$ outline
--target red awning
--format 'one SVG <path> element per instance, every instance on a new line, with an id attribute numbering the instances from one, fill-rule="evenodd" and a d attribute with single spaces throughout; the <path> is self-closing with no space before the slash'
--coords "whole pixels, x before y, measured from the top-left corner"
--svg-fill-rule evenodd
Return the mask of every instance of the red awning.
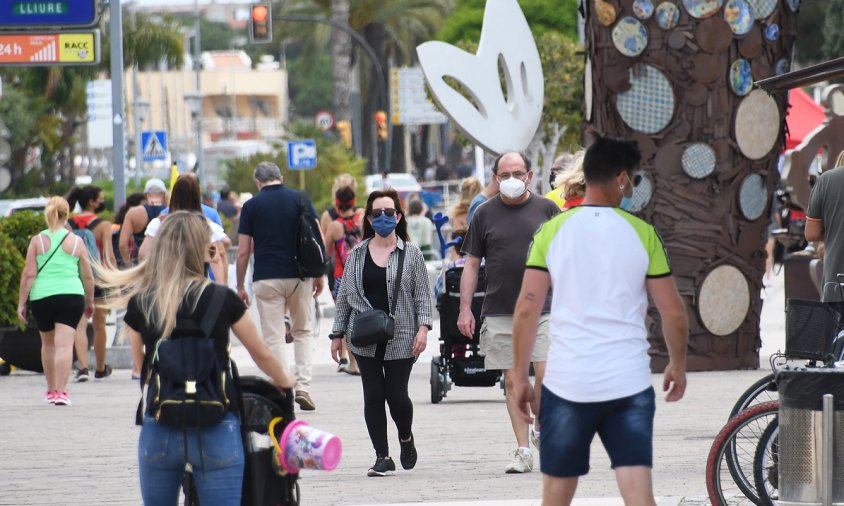
<path id="1" fill-rule="evenodd" d="M 786 119 L 789 133 L 786 140 L 786 149 L 793 149 L 810 133 L 824 121 L 826 117 L 823 107 L 818 104 L 805 92 L 800 88 L 790 89 L 789 96 L 790 106 L 788 110 Z"/>

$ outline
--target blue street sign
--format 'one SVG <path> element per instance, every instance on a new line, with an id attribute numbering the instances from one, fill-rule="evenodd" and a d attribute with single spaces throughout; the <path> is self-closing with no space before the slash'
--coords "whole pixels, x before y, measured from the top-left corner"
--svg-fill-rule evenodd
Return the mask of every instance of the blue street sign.
<path id="1" fill-rule="evenodd" d="M 162 131 L 145 131 L 141 133 L 141 144 L 143 151 L 142 155 L 143 161 L 165 160 L 167 157 L 167 141 L 166 132 Z"/>
<path id="2" fill-rule="evenodd" d="M 292 170 L 299 170 L 312 169 L 317 166 L 317 150 L 315 140 L 311 139 L 303 140 L 289 141 L 287 146 L 288 162 L 288 167 Z"/>
<path id="3" fill-rule="evenodd" d="M 87 27 L 96 24 L 98 20 L 98 0 L 0 0 L 0 29 L 44 27 Z"/>

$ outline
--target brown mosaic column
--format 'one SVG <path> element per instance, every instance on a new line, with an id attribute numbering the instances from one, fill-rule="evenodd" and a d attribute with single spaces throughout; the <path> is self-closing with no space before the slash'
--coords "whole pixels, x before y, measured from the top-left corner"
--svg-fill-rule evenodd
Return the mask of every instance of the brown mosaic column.
<path id="1" fill-rule="evenodd" d="M 761 291 L 765 262 L 765 245 L 770 217 L 770 198 L 779 179 L 778 160 L 784 141 L 784 125 L 787 97 L 753 89 L 753 81 L 788 71 L 796 35 L 799 0 L 583 0 L 586 13 L 586 95 L 584 115 L 587 144 L 592 130 L 597 134 L 637 139 L 644 158 L 636 179 L 633 211 L 655 225 L 665 241 L 674 274 L 690 319 L 689 370 L 754 368 L 759 366 Z M 653 371 L 662 371 L 668 357 L 654 308 L 649 315 Z"/>

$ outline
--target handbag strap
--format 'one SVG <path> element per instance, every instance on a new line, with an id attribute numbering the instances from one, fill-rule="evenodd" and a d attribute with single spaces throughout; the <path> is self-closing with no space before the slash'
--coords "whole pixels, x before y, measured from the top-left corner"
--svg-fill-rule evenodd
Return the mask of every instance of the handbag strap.
<path id="1" fill-rule="evenodd" d="M 61 247 L 64 241 L 71 233 L 69 232 L 65 234 L 61 240 L 58 245 L 51 253 L 48 257 L 47 259 L 41 267 L 37 269 L 37 274 L 41 272 L 42 270 L 49 262 L 55 254 Z M 42 245 L 43 247 L 43 242 Z"/>
<path id="2" fill-rule="evenodd" d="M 393 296 L 392 301 L 390 307 L 390 317 L 393 318 L 395 314 L 396 307 L 399 291 L 403 269 L 405 250 L 400 248 L 399 253 L 397 275 L 394 283 Z"/>

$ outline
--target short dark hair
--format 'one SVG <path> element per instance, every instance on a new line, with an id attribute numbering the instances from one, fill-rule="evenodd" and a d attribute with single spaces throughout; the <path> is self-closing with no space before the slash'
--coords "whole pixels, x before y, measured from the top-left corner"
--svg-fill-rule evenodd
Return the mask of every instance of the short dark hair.
<path id="1" fill-rule="evenodd" d="M 530 161 L 526 155 L 522 152 L 518 151 L 506 151 L 498 156 L 495 160 L 493 164 L 492 170 L 493 174 L 497 174 L 500 161 L 504 156 L 513 153 L 518 154 L 522 159 L 525 166 L 526 171 L 531 171 L 531 165 Z"/>
<path id="2" fill-rule="evenodd" d="M 423 209 L 423 203 L 419 200 L 411 200 L 408 205 L 408 211 L 410 215 L 418 215 L 422 213 Z"/>
<path id="3" fill-rule="evenodd" d="M 635 169 L 641 160 L 641 156 L 636 141 L 626 139 L 607 137 L 596 138 L 594 143 L 590 145 L 586 151 L 583 163 L 583 168 L 587 185 L 591 183 L 606 183 L 611 181 L 622 171 L 629 172 Z"/>
<path id="4" fill-rule="evenodd" d="M 397 213 L 404 217 L 404 213 L 401 205 L 401 201 L 397 192 L 394 188 L 383 190 L 375 190 L 369 194 L 365 210 L 365 217 L 362 228 L 363 240 L 375 236 L 375 233 L 368 219 L 372 211 L 374 200 L 383 197 L 387 197 L 392 199 Z M 398 237 L 405 241 L 409 239 L 407 232 L 407 224 L 405 219 L 401 219 L 398 223 L 395 232 Z"/>

